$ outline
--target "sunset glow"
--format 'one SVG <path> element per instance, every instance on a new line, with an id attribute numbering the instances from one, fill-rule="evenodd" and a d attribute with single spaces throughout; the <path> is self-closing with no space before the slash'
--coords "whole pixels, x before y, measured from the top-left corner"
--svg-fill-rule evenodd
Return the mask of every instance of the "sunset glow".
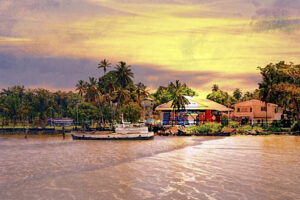
<path id="1" fill-rule="evenodd" d="M 260 78 L 257 66 L 264 66 L 269 63 L 284 60 L 288 62 L 300 63 L 300 1 L 280 0 L 267 0 L 263 1 L 247 0 L 194 0 L 190 1 L 180 0 L 156 1 L 134 0 L 77 0 L 71 1 L 55 0 L 51 1 L 43 0 L 38 1 L 32 0 L 15 1 L 5 0 L 0 2 L 0 86 L 5 87 L 20 84 L 32 87 L 46 86 L 59 89 L 74 89 L 77 79 L 85 79 L 87 75 L 96 76 L 103 73 L 96 69 L 98 61 L 105 58 L 115 63 L 121 60 L 131 65 L 136 73 L 135 81 L 144 81 L 149 87 L 154 88 L 179 78 L 202 94 L 206 94 L 214 83 L 219 84 L 221 88 L 229 92 L 238 87 L 245 91 L 255 89 Z"/>

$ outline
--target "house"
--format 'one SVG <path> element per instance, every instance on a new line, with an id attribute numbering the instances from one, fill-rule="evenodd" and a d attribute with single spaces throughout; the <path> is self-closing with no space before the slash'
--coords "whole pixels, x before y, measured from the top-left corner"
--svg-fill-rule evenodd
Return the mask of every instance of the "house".
<path id="1" fill-rule="evenodd" d="M 247 101 L 241 102 L 233 105 L 234 107 L 234 112 L 233 114 L 235 118 L 240 119 L 250 120 L 253 123 L 263 120 L 266 120 L 266 116 L 268 121 L 279 120 L 281 119 L 282 111 L 282 109 L 275 104 L 269 103 L 267 104 L 267 108 L 265 102 L 260 101 L 260 100 L 253 99 Z"/>
<path id="2" fill-rule="evenodd" d="M 227 113 L 233 110 L 213 101 L 206 99 L 202 99 L 198 97 L 193 97 L 185 96 L 189 100 L 189 104 L 185 105 L 185 109 L 178 111 L 174 111 L 172 107 L 172 100 L 166 103 L 158 106 L 155 110 L 160 116 L 160 120 L 163 125 L 169 125 L 173 123 L 181 125 L 192 124 L 197 124 L 207 122 L 219 122 L 223 114 Z"/>

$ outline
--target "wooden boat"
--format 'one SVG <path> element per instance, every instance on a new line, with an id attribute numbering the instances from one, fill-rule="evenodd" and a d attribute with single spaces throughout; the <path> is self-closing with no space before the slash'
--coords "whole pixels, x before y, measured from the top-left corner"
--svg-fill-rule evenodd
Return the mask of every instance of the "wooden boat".
<path id="1" fill-rule="evenodd" d="M 76 140 L 148 140 L 153 138 L 154 137 L 154 133 L 148 131 L 148 127 L 144 126 L 124 125 L 117 125 L 116 130 L 115 128 L 115 133 L 107 134 L 103 134 L 77 133 L 73 133 L 71 134 L 73 139 Z"/>

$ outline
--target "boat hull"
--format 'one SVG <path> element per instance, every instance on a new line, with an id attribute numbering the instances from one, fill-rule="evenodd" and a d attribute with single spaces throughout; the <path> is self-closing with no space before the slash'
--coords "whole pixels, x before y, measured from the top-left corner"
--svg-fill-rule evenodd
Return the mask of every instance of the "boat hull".
<path id="1" fill-rule="evenodd" d="M 143 134 L 119 134 L 101 135 L 81 134 L 71 134 L 73 140 L 149 140 L 154 138 L 154 133 L 150 132 L 151 133 Z"/>

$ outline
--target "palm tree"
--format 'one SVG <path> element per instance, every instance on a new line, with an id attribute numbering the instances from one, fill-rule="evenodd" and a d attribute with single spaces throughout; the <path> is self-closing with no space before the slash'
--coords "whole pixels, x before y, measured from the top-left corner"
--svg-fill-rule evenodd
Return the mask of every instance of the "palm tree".
<path id="1" fill-rule="evenodd" d="M 78 93 L 82 98 L 83 96 L 86 92 L 87 88 L 87 83 L 85 81 L 81 80 L 80 79 L 76 85 L 76 91 L 78 91 Z"/>
<path id="2" fill-rule="evenodd" d="M 128 103 L 128 102 L 130 99 L 130 91 L 128 89 L 124 88 L 120 88 L 117 92 L 118 106 L 121 106 L 127 103 Z"/>
<path id="3" fill-rule="evenodd" d="M 176 80 L 175 85 L 172 81 L 169 85 L 169 87 L 175 92 L 172 95 L 172 105 L 171 105 L 173 109 L 174 113 L 174 120 L 175 118 L 176 110 L 185 109 L 185 105 L 189 104 L 189 100 L 183 95 L 183 90 L 186 86 L 185 84 L 181 84 L 179 80 Z"/>
<path id="4" fill-rule="evenodd" d="M 110 63 L 105 59 L 104 59 L 98 64 L 98 67 L 99 69 L 103 68 L 104 74 L 106 74 L 107 68 L 111 67 L 111 63 Z"/>
<path id="5" fill-rule="evenodd" d="M 97 82 L 95 78 L 93 77 L 89 77 L 89 83 L 87 84 L 87 88 L 86 97 L 89 102 L 94 103 L 95 103 L 97 98 L 100 94 L 100 93 L 97 88 Z"/>
<path id="6" fill-rule="evenodd" d="M 216 84 L 214 84 L 212 88 L 212 91 L 218 91 L 219 90 L 219 86 Z"/>
<path id="7" fill-rule="evenodd" d="M 137 101 L 140 106 L 142 100 L 150 95 L 149 91 L 148 91 L 146 86 L 142 83 L 140 81 L 137 85 L 136 83 L 136 89 Z"/>
<path id="8" fill-rule="evenodd" d="M 123 88 L 127 88 L 125 87 L 133 83 L 132 79 L 134 78 L 134 75 L 131 69 L 129 68 L 132 66 L 128 65 L 128 67 L 125 62 L 121 61 L 117 65 L 115 69 L 116 69 L 117 77 L 117 81 L 120 85 Z"/>

